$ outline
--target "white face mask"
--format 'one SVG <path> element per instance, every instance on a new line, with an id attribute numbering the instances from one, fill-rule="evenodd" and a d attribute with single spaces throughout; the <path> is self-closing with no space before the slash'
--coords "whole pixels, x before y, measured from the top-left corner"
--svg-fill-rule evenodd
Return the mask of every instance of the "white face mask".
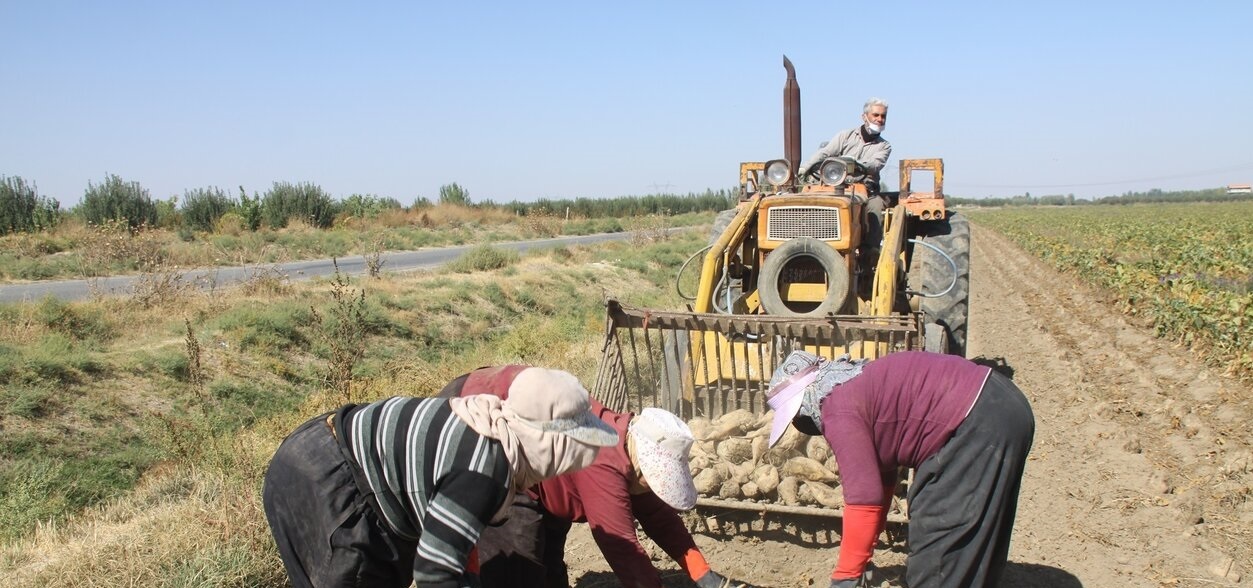
<path id="1" fill-rule="evenodd" d="M 875 135 L 879 135 L 883 129 L 882 125 L 874 123 L 867 123 L 866 127 L 869 133 Z"/>

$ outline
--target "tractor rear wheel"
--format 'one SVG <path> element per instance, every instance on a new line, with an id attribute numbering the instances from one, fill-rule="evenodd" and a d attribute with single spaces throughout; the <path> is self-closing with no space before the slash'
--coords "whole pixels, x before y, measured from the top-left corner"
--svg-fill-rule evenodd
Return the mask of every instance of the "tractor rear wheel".
<path id="1" fill-rule="evenodd" d="M 720 211 L 715 217 L 707 245 L 713 245 L 722 234 L 728 227 L 731 221 L 739 210 L 734 208 L 732 209 Z"/>
<path id="2" fill-rule="evenodd" d="M 970 232 L 966 218 L 950 210 L 945 220 L 922 223 L 915 239 L 939 249 L 952 259 L 953 265 L 930 247 L 914 243 L 907 279 L 909 291 L 922 294 L 919 306 L 924 316 L 925 339 L 927 351 L 965 356 L 966 351 L 969 304 Z M 935 329 L 943 329 L 944 336 L 938 336 Z"/>

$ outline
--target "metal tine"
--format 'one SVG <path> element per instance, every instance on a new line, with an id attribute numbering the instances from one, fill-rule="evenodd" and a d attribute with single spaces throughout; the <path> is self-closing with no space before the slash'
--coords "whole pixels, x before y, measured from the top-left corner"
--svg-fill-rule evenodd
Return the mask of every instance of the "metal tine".
<path id="1" fill-rule="evenodd" d="M 621 401 L 615 388 L 613 362 L 606 360 L 613 354 L 610 350 L 616 347 L 616 333 L 613 328 L 609 327 L 606 332 L 606 337 L 602 347 L 602 359 L 598 368 L 595 384 L 597 397 L 605 402 L 607 407 L 616 410 L 622 407 Z"/>
<path id="2" fill-rule="evenodd" d="M 729 409 L 734 410 L 742 407 L 742 397 L 740 381 L 740 376 L 736 371 L 742 367 L 747 371 L 747 356 L 742 363 L 738 357 L 737 348 L 743 348 L 742 353 L 746 355 L 748 342 L 744 331 L 742 323 L 737 325 L 735 321 L 731 321 L 732 325 L 731 331 L 733 339 L 737 333 L 740 339 L 744 340 L 744 345 L 732 345 L 729 349 L 731 356 L 731 362 L 730 398 Z"/>
<path id="3" fill-rule="evenodd" d="M 753 367 L 752 347 L 756 347 L 761 346 L 761 340 L 759 340 L 756 333 L 746 324 L 744 327 L 744 340 L 748 341 L 749 336 L 753 336 L 751 348 L 746 344 L 742 353 L 744 357 L 744 375 L 743 379 L 739 380 L 739 405 L 744 409 L 753 410 Z"/>
<path id="4" fill-rule="evenodd" d="M 752 406 L 750 410 L 754 412 L 766 412 L 766 384 L 771 380 L 766 374 L 766 345 L 773 345 L 774 338 L 769 336 L 763 331 L 768 331 L 768 328 L 759 328 L 757 335 L 757 374 L 761 375 L 757 380 L 757 393 L 752 395 Z"/>
<path id="5" fill-rule="evenodd" d="M 667 386 L 670 381 L 669 374 L 669 364 L 666 357 L 666 331 L 661 324 L 657 324 L 657 338 L 659 345 L 656 350 L 649 344 L 647 356 L 651 358 L 660 358 L 660 379 L 657 380 L 657 384 L 651 387 L 654 398 L 653 406 L 670 410 L 671 406 L 663 406 L 664 398 L 662 398 L 663 389 Z"/>
<path id="6" fill-rule="evenodd" d="M 606 331 L 606 335 L 601 347 L 601 359 L 598 363 L 593 388 L 591 391 L 593 395 L 607 403 L 612 402 L 613 395 L 610 381 L 609 368 L 610 362 L 606 360 L 609 355 L 607 352 L 610 348 L 611 343 L 610 338 L 613 332 L 611 327 Z"/>
<path id="7" fill-rule="evenodd" d="M 789 344 L 788 353 L 804 348 L 804 328 L 799 325 L 787 325 L 782 327 L 786 333 Z"/>
<path id="8" fill-rule="evenodd" d="M 659 382 L 659 373 L 656 364 L 656 358 L 652 352 L 653 348 L 650 333 L 653 329 L 647 326 L 643 330 L 643 334 L 645 354 L 648 362 L 648 371 L 651 377 L 649 383 Z M 651 390 L 650 394 L 652 401 L 649 406 L 658 406 L 657 390 L 657 386 L 648 386 Z M 664 339 L 660 333 L 660 329 L 658 326 L 658 337 Z"/>
<path id="9" fill-rule="evenodd" d="M 721 387 L 721 397 L 723 414 L 735 409 L 735 398 L 738 376 L 737 369 L 740 365 L 736 359 L 738 343 L 743 340 L 738 334 L 736 322 L 728 319 L 724 332 L 728 334 L 726 350 L 728 363 L 725 365 L 730 369 L 730 374 L 724 373 L 720 383 Z"/>
<path id="10" fill-rule="evenodd" d="M 715 411 L 710 383 L 712 381 L 710 377 L 709 362 L 710 356 L 708 340 L 711 338 L 705 336 L 705 332 L 701 330 L 697 330 L 701 337 L 700 356 L 701 369 L 704 377 L 703 381 L 705 382 L 704 388 L 697 393 L 704 399 L 706 416 L 711 419 L 720 416 Z M 717 343 L 715 340 L 715 347 Z"/>
<path id="11" fill-rule="evenodd" d="M 722 346 L 719 339 L 715 337 L 713 345 L 714 347 L 714 362 L 716 374 L 714 382 L 713 397 L 711 398 L 716 404 L 714 411 L 716 416 L 720 416 L 726 412 L 725 395 L 723 388 L 722 357 Z"/>
<path id="12" fill-rule="evenodd" d="M 612 378 L 610 368 L 612 362 L 608 361 L 616 333 L 613 327 L 612 317 L 607 314 L 605 324 L 605 336 L 601 345 L 601 361 L 598 363 L 593 393 L 600 399 L 608 403 L 616 403 L 609 407 L 614 410 L 621 407 L 616 402 L 616 395 L 612 387 Z"/>
<path id="13" fill-rule="evenodd" d="M 695 355 L 693 351 L 693 332 L 688 329 L 687 334 L 686 347 L 685 352 L 688 358 L 687 367 L 689 378 L 688 382 L 691 382 L 693 393 L 691 410 L 692 414 L 687 416 L 691 418 L 698 415 L 698 411 L 700 396 L 695 389 L 696 373 Z M 705 412 L 707 415 L 707 408 Z"/>
<path id="14" fill-rule="evenodd" d="M 611 374 L 610 381 L 614 391 L 614 410 L 626 410 L 630 402 L 630 387 L 627 380 L 627 366 L 624 365 L 623 346 L 617 331 L 615 327 L 614 334 L 614 352 L 617 361 L 613 362 L 616 368 Z"/>
<path id="15" fill-rule="evenodd" d="M 831 325 L 830 327 L 822 329 L 815 341 L 815 346 L 821 350 L 825 350 L 826 354 L 834 357 L 838 350 L 837 344 L 840 339 L 836 325 Z"/>
<path id="16" fill-rule="evenodd" d="M 866 350 L 865 346 L 866 338 L 863 331 L 859 328 L 855 327 L 849 327 L 844 330 L 844 334 L 845 340 L 854 340 L 859 342 L 862 348 L 863 355 Z"/>
<path id="17" fill-rule="evenodd" d="M 640 396 L 641 392 L 638 388 L 640 382 L 645 381 L 643 376 L 640 372 L 640 363 L 637 340 L 634 327 L 627 327 L 629 342 L 628 346 L 632 353 L 632 364 L 634 368 L 636 386 L 634 386 L 631 395 L 637 400 L 637 404 L 631 407 L 635 410 L 639 410 L 646 406 Z"/>
<path id="18" fill-rule="evenodd" d="M 622 361 L 620 340 L 617 334 L 617 330 L 611 328 L 609 332 L 612 339 L 612 343 L 607 343 L 606 348 L 615 350 L 614 354 L 618 361 L 602 361 L 601 370 L 607 372 L 604 377 L 609 391 L 600 391 L 606 395 L 605 400 L 612 405 L 612 410 L 621 410 L 626 408 L 629 401 L 624 367 Z M 601 374 L 598 374 L 598 382 L 601 381 Z"/>
<path id="19" fill-rule="evenodd" d="M 846 337 L 841 337 L 838 325 L 833 325 L 830 330 L 829 337 L 832 354 L 834 354 L 837 347 L 841 344 L 841 339 L 843 342 L 843 346 L 846 352 L 848 351 L 848 343 L 849 339 Z"/>

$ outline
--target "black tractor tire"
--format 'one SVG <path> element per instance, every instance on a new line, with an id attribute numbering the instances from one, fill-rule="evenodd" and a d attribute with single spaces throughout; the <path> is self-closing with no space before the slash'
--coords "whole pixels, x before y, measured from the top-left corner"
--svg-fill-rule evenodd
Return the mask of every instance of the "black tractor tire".
<path id="1" fill-rule="evenodd" d="M 809 237 L 799 237 L 787 241 L 766 256 L 758 283 L 758 294 L 762 306 L 768 314 L 779 316 L 819 317 L 837 313 L 845 303 L 850 289 L 850 278 L 846 264 L 837 251 L 825 242 Z M 783 276 L 783 272 L 791 262 L 804 257 L 811 258 L 820 264 L 827 277 L 827 296 L 813 309 L 803 312 L 792 309 L 782 298 L 780 290 L 780 280 Z"/>
<path id="2" fill-rule="evenodd" d="M 953 260 L 957 275 L 954 282 L 953 268 L 944 258 L 929 247 L 914 243 L 907 278 L 907 289 L 913 292 L 935 294 L 953 286 L 940 297 L 921 297 L 919 307 L 924 316 L 926 350 L 965 357 L 969 313 L 970 232 L 967 219 L 950 210 L 945 220 L 921 223 L 918 233 L 914 238 L 942 250 Z M 944 337 L 937 336 L 936 328 L 943 329 Z"/>
<path id="3" fill-rule="evenodd" d="M 739 209 L 730 209 L 719 212 L 716 216 L 708 240 L 707 245 L 713 245 L 722 234 L 726 230 L 737 213 Z"/>

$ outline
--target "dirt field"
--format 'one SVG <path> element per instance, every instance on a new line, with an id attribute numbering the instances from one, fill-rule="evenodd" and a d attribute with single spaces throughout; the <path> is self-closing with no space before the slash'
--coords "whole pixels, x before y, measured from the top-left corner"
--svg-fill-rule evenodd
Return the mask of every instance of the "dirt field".
<path id="1" fill-rule="evenodd" d="M 1253 390 L 1203 367 L 1190 352 L 1153 337 L 1151 328 L 1126 320 L 1100 295 L 1038 262 L 995 234 L 974 227 L 972 261 L 970 355 L 1003 360 L 1034 405 L 1037 432 L 1022 491 L 1005 587 L 1071 588 L 1084 587 L 1232 586 L 1253 584 Z M 760 586 L 825 586 L 837 552 L 839 521 L 765 521 L 744 514 L 703 512 L 699 518 L 716 517 L 718 532 L 697 534 L 697 541 L 717 571 Z M 567 554 L 572 580 L 580 588 L 618 586 L 583 524 L 575 526 Z M 874 559 L 885 577 L 894 578 L 904 573 L 904 542 L 880 543 Z M 691 586 L 673 563 L 646 541 L 670 586 Z"/>

